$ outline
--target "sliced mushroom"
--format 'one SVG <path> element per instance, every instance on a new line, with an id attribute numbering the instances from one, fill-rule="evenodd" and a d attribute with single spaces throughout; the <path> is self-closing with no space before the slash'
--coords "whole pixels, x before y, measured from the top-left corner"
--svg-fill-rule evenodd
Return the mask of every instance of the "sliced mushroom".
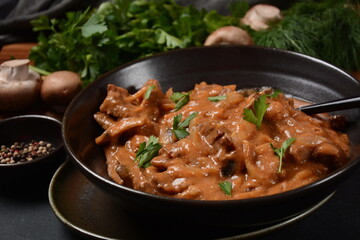
<path id="1" fill-rule="evenodd" d="M 274 21 L 279 20 L 282 18 L 280 9 L 274 6 L 266 4 L 257 4 L 250 8 L 245 15 L 241 20 L 241 24 L 249 25 L 252 29 L 256 31 L 263 30 L 267 29 L 269 27 L 269 23 Z"/>
<path id="2" fill-rule="evenodd" d="M 204 44 L 205 46 L 216 45 L 223 45 L 227 44 L 236 45 L 250 45 L 254 44 L 249 34 L 244 30 L 238 27 L 232 26 L 226 26 L 218 29 L 209 35 Z"/>
<path id="3" fill-rule="evenodd" d="M 40 90 L 41 84 L 41 79 L 39 74 L 35 72 L 28 68 L 29 60 L 27 59 L 20 59 L 18 60 L 11 60 L 0 64 L 0 111 L 13 111 L 20 110 L 24 109 L 34 103 L 39 97 Z"/>

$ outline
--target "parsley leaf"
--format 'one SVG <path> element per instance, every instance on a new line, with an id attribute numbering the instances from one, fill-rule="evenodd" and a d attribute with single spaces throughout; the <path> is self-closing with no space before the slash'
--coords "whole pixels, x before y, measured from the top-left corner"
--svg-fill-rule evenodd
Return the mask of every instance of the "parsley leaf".
<path id="1" fill-rule="evenodd" d="M 92 15 L 85 24 L 81 27 L 82 35 L 83 37 L 87 38 L 91 36 L 96 33 L 102 33 L 108 30 L 108 27 L 106 26 L 104 21 L 101 21 L 99 15 Z"/>
<path id="2" fill-rule="evenodd" d="M 160 44 L 164 44 L 170 48 L 170 49 L 177 48 L 183 48 L 185 45 L 180 39 L 168 33 L 161 29 L 159 29 L 157 33 L 158 33 L 157 38 L 158 36 L 157 43 Z"/>
<path id="3" fill-rule="evenodd" d="M 243 115 L 244 115 L 243 119 L 250 122 L 255 124 L 259 130 L 261 125 L 261 124 L 267 108 L 268 108 L 269 104 L 267 103 L 266 102 L 266 95 L 261 95 L 254 103 L 254 110 L 250 109 L 244 109 Z"/>
<path id="4" fill-rule="evenodd" d="M 139 147 L 138 151 L 134 160 L 137 161 L 138 161 L 138 166 L 141 167 L 145 168 L 149 166 L 150 166 L 150 162 L 154 157 L 158 155 L 158 151 L 161 149 L 162 145 L 158 143 L 158 138 L 157 138 L 154 136 L 150 136 L 147 144 L 144 142 L 139 145 Z"/>
<path id="5" fill-rule="evenodd" d="M 224 182 L 220 182 L 219 185 L 219 186 L 224 193 L 229 196 L 231 196 L 232 192 L 232 183 L 228 181 L 222 181 Z"/>
<path id="6" fill-rule="evenodd" d="M 224 100 L 228 97 L 225 95 L 221 95 L 223 96 L 218 96 L 210 97 L 206 98 L 210 101 L 215 102 L 219 102 L 220 100 Z"/>
<path id="7" fill-rule="evenodd" d="M 144 99 L 149 99 L 151 92 L 157 87 L 154 85 L 152 85 L 148 87 L 146 92 L 144 96 Z"/>
<path id="8" fill-rule="evenodd" d="M 187 104 L 190 100 L 190 93 L 185 93 L 175 92 L 171 95 L 170 99 L 176 104 L 174 110 L 177 111 Z"/>
<path id="9" fill-rule="evenodd" d="M 239 19 L 231 16 L 223 16 L 216 12 L 203 9 L 198 9 L 191 5 L 181 6 L 173 0 L 115 0 L 113 1 L 106 1 L 95 8 L 88 8 L 83 11 L 69 12 L 58 18 L 40 17 L 32 21 L 34 31 L 39 31 L 38 44 L 32 49 L 29 57 L 36 63 L 36 67 L 51 72 L 59 70 L 71 70 L 80 74 L 85 85 L 112 69 L 120 65 L 140 58 L 169 50 L 194 46 L 202 46 L 208 35 L 220 27 L 239 24 Z M 92 59 L 86 59 L 85 55 L 90 55 Z"/>
<path id="10" fill-rule="evenodd" d="M 189 134 L 190 133 L 186 131 L 186 129 L 189 125 L 191 120 L 195 118 L 198 113 L 199 112 L 194 112 L 196 113 L 193 113 L 187 118 L 183 121 L 181 123 L 182 115 L 181 113 L 175 116 L 173 120 L 173 132 L 178 139 L 181 139 L 187 137 Z"/>
<path id="11" fill-rule="evenodd" d="M 272 94 L 265 95 L 268 97 L 273 98 L 279 97 L 278 96 L 281 92 L 282 94 L 281 90 L 277 89 L 275 90 L 274 90 Z"/>
<path id="12" fill-rule="evenodd" d="M 278 155 L 280 160 L 279 165 L 278 172 L 279 174 L 282 170 L 282 160 L 284 156 L 286 151 L 289 147 L 295 140 L 297 138 L 290 138 L 283 142 L 281 148 L 276 148 L 270 143 L 271 148 L 273 149 L 274 153 Z"/>

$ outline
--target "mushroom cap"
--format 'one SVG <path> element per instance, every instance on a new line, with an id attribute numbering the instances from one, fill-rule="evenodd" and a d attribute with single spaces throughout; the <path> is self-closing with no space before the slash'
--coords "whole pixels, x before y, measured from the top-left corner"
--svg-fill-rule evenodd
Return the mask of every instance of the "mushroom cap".
<path id="1" fill-rule="evenodd" d="M 41 89 L 41 97 L 44 102 L 55 107 L 58 106 L 62 106 L 64 107 L 68 105 L 72 99 L 81 89 L 81 85 L 82 85 L 80 77 L 77 73 L 70 71 L 58 71 L 50 74 L 50 75 L 43 77 L 43 81 Z"/>

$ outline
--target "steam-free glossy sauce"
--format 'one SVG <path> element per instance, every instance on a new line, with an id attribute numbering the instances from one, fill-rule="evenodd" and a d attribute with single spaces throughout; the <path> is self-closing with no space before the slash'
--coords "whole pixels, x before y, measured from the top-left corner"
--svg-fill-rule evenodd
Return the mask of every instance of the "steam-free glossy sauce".
<path id="1" fill-rule="evenodd" d="M 190 94 L 190 101 L 178 111 L 174 111 L 175 104 L 170 100 L 172 89 L 163 94 L 157 80 L 150 80 L 138 92 L 132 95 L 122 88 L 112 85 L 108 85 L 108 94 L 94 118 L 106 131 L 96 139 L 97 144 L 102 146 L 106 155 L 109 176 L 117 183 L 142 191 L 154 194 L 179 198 L 206 200 L 217 200 L 250 198 L 278 193 L 303 186 L 324 177 L 347 162 L 350 149 L 348 138 L 346 134 L 333 130 L 330 123 L 326 119 L 309 116 L 295 109 L 293 100 L 280 94 L 276 97 L 267 97 L 265 101 L 269 104 L 259 130 L 252 122 L 244 120 L 243 109 L 254 109 L 254 103 L 260 95 L 271 93 L 271 89 L 260 92 L 252 91 L 237 91 L 235 85 L 223 86 L 203 83 L 197 84 Z M 148 141 L 150 135 L 157 136 L 162 146 L 157 156 L 152 159 L 149 167 L 139 167 L 135 159 L 140 143 Z M 186 129 L 189 135 L 181 139 L 177 139 L 172 130 L 174 117 L 181 112 L 184 120 L 194 112 L 198 113 Z M 271 146 L 281 148 L 283 142 L 290 138 L 296 138 L 284 155 L 280 172 L 279 169 L 280 159 Z M 231 182 L 231 195 L 225 193 L 218 185 L 222 182 Z M 227 96 L 218 102 L 209 101 L 208 97 Z M 148 99 L 144 97 L 150 86 L 155 86 Z"/>

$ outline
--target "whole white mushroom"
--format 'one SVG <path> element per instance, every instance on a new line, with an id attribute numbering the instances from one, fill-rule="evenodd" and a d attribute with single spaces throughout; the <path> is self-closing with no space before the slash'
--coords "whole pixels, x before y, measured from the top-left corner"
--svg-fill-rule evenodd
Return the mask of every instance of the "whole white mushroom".
<path id="1" fill-rule="evenodd" d="M 39 99 L 41 83 L 41 78 L 39 74 L 33 70 L 29 69 L 28 64 L 31 62 L 27 59 L 19 59 L 17 60 L 11 60 L 4 62 L 0 65 L 0 111 L 15 111 L 24 109 L 34 103 Z"/>

